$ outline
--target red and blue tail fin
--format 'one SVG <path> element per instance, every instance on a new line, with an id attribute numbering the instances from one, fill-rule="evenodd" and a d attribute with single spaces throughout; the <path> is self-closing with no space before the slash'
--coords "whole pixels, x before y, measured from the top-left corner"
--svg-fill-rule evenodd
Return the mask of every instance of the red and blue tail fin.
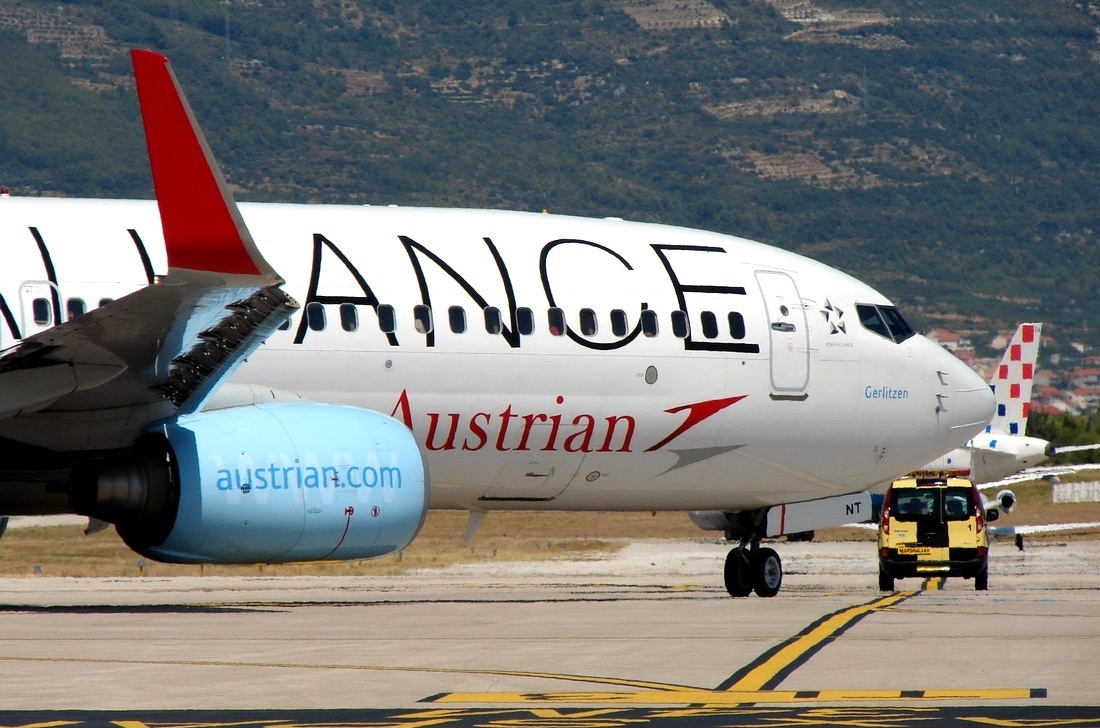
<path id="1" fill-rule="evenodd" d="M 1028 419 L 1042 323 L 1024 323 L 1019 326 L 1007 348 L 999 365 L 992 375 L 990 385 L 994 392 L 996 405 L 996 412 L 986 432 L 1024 436 Z"/>

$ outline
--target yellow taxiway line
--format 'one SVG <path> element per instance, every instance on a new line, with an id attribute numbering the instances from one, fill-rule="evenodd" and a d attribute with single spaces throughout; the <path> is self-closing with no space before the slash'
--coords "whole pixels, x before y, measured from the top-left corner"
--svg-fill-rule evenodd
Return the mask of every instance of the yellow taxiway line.
<path id="1" fill-rule="evenodd" d="M 917 592 L 897 592 L 866 603 L 847 608 L 822 617 L 793 638 L 768 651 L 720 685 L 719 689 L 734 691 L 750 691 L 774 688 L 788 675 L 811 656 L 865 616 L 875 611 L 887 608 L 913 596 Z"/>
<path id="2" fill-rule="evenodd" d="M 717 690 L 616 692 L 580 691 L 533 693 L 503 692 L 477 692 L 447 693 L 427 699 L 426 702 L 441 703 L 516 704 L 539 703 L 601 704 L 622 706 L 673 705 L 725 706 L 734 705 L 788 703 L 827 701 L 940 700 L 990 700 L 1029 699 L 1045 697 L 1045 689 L 1020 688 L 962 689 L 945 689 L 913 690 Z"/>
<path id="3" fill-rule="evenodd" d="M 713 689 L 672 686 L 634 691 L 491 692 L 444 693 L 428 698 L 423 702 L 442 703 L 519 704 L 536 703 L 552 703 L 626 705 L 691 705 L 722 706 L 752 704 L 795 703 L 816 701 L 950 700 L 989 700 L 1046 698 L 1046 690 L 1041 688 L 963 688 L 910 690 L 777 690 L 778 685 L 798 667 L 868 614 L 891 607 L 914 596 L 920 592 L 898 592 L 823 616 L 794 637 L 772 648 Z"/>

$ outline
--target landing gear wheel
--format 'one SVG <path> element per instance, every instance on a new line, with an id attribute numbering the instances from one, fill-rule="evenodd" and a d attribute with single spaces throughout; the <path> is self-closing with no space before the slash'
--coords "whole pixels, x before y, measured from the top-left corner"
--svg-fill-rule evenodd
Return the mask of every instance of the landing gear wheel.
<path id="1" fill-rule="evenodd" d="M 885 573 L 880 567 L 879 576 L 879 590 L 886 592 L 890 592 L 895 591 L 895 581 L 892 575 Z"/>
<path id="2" fill-rule="evenodd" d="M 735 548 L 730 551 L 726 557 L 724 571 L 724 581 L 727 592 L 733 597 L 744 597 L 749 595 L 754 588 L 750 576 L 751 570 L 742 555 L 743 550 Z"/>
<path id="3" fill-rule="evenodd" d="M 976 591 L 986 591 L 988 587 L 988 565 L 974 576 L 974 586 Z"/>
<path id="4" fill-rule="evenodd" d="M 781 558 L 772 548 L 759 548 L 751 554 L 753 590 L 759 597 L 775 597 L 780 590 L 783 576 Z"/>

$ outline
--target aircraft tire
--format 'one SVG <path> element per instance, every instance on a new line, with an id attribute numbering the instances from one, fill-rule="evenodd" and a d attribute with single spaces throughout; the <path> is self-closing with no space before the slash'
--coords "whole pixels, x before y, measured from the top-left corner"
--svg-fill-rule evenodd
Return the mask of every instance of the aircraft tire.
<path id="1" fill-rule="evenodd" d="M 879 590 L 886 592 L 891 592 L 895 590 L 895 581 L 892 575 L 885 573 L 880 567 L 879 576 Z"/>
<path id="2" fill-rule="evenodd" d="M 737 548 L 730 550 L 725 560 L 724 575 L 724 582 L 727 592 L 733 597 L 744 597 L 749 595 L 753 590 L 752 580 L 750 576 L 751 569 L 743 563 Z"/>
<path id="3" fill-rule="evenodd" d="M 783 574 L 781 560 L 777 552 L 770 548 L 760 548 L 752 553 L 752 571 L 753 589 L 759 597 L 775 597 L 779 592 L 781 587 Z"/>
<path id="4" fill-rule="evenodd" d="M 974 575 L 974 586 L 976 591 L 986 591 L 988 588 L 988 565 Z"/>

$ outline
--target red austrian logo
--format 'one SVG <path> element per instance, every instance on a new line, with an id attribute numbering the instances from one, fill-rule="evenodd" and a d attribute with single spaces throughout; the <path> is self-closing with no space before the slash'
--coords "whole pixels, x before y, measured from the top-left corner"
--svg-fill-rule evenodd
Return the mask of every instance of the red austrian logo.
<path id="1" fill-rule="evenodd" d="M 425 445 L 430 451 L 477 451 L 488 449 L 499 451 L 592 452 L 636 452 L 633 441 L 637 424 L 636 417 L 627 414 L 599 417 L 585 413 L 518 412 L 509 404 L 501 412 L 448 413 L 428 412 Z M 684 415 L 678 425 L 665 437 L 643 451 L 650 452 L 661 450 L 699 424 L 747 396 L 740 395 L 684 405 L 665 410 L 666 415 Z M 391 414 L 414 431 L 412 408 L 407 390 L 403 390 Z M 559 408 L 565 404 L 564 396 L 558 395 L 555 400 Z"/>

